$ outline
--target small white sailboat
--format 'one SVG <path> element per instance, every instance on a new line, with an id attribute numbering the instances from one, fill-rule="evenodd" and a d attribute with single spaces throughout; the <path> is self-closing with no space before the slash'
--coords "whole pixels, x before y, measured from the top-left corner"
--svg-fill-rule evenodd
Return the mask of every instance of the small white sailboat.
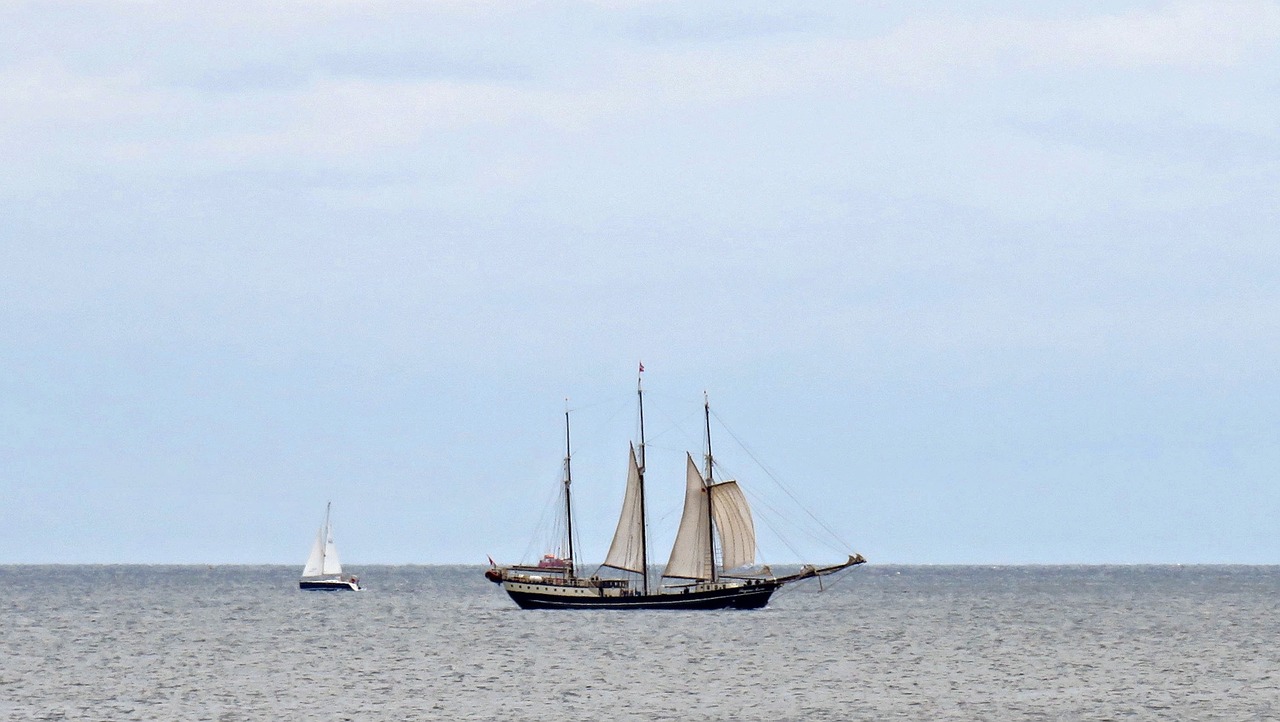
<path id="1" fill-rule="evenodd" d="M 330 523 L 330 504 L 327 503 L 324 524 L 319 530 L 299 583 L 300 590 L 313 590 L 361 591 L 358 578 L 352 575 L 344 575 L 333 538 Z"/>

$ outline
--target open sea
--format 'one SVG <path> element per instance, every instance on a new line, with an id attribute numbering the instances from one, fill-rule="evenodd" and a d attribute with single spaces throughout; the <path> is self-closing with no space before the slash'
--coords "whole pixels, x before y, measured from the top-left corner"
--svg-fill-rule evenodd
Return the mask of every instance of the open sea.
<path id="1" fill-rule="evenodd" d="M 294 566 L 0 566 L 0 720 L 1112 720 L 1280 720 L 1280 567 L 1197 566 L 939 567 L 865 565 L 819 585 L 813 580 L 783 591 L 762 611 L 521 611 L 474 566 L 352 566 L 368 589 L 360 593 L 301 592 Z"/>

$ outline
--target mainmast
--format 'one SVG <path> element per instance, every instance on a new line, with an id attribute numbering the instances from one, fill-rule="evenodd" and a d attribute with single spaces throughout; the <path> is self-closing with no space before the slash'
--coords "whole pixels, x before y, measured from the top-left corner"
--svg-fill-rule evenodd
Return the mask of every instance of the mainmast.
<path id="1" fill-rule="evenodd" d="M 645 595 L 649 594 L 647 550 L 647 527 L 644 496 L 645 448 L 642 379 L 638 374 L 637 391 L 639 406 L 639 460 L 638 469 L 639 487 L 641 548 L 643 591 Z M 641 364 L 639 373 L 643 373 L 643 365 Z"/>
<path id="2" fill-rule="evenodd" d="M 706 447 L 705 478 L 704 484 L 707 497 L 707 532 L 708 536 L 707 545 L 710 555 L 710 568 L 711 582 L 716 582 L 718 577 L 716 568 L 715 557 L 712 499 L 711 489 L 712 485 L 713 463 L 711 444 L 711 431 L 709 417 L 709 400 L 707 394 L 704 390 L 704 412 L 706 436 Z"/>
<path id="3" fill-rule="evenodd" d="M 569 578 L 576 577 L 576 561 L 573 546 L 572 514 L 571 497 L 571 463 L 569 413 L 566 400 L 565 422 L 566 454 L 564 461 L 564 488 L 567 544 L 569 567 Z"/>

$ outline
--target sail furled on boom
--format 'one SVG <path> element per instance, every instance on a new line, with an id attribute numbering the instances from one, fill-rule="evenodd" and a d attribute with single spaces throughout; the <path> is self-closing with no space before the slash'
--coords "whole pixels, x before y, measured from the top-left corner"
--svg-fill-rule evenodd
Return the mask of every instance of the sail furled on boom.
<path id="1" fill-rule="evenodd" d="M 603 565 L 617 569 L 639 573 L 644 573 L 644 536 L 641 481 L 634 445 L 630 447 L 627 485 L 620 515 L 614 537 Z"/>
<path id="2" fill-rule="evenodd" d="M 664 577 L 704 580 L 712 579 L 713 562 L 708 531 L 708 499 L 704 480 L 691 456 L 687 455 L 687 481 L 683 513 L 668 563 L 663 573 Z"/>
<path id="3" fill-rule="evenodd" d="M 711 496 L 712 515 L 720 543 L 723 569 L 729 570 L 754 565 L 756 552 L 756 541 L 752 516 L 746 498 L 737 482 L 730 480 L 710 486 L 708 490 Z"/>

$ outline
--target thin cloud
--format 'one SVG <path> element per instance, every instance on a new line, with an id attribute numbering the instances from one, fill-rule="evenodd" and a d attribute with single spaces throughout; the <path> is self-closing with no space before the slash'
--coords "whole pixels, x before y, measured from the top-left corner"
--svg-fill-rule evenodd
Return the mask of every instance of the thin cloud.
<path id="1" fill-rule="evenodd" d="M 997 16 L 976 19 L 964 17 L 928 16 L 912 19 L 866 45 L 870 68 L 887 78 L 923 85 L 935 85 L 967 76 L 985 78 L 988 73 L 1013 69 L 1034 70 L 1175 68 L 1179 69 L 1211 68 L 1235 64 L 1257 52 L 1274 53 L 1274 43 L 1280 39 L 1280 3 L 1265 1 L 1229 3 L 1215 2 L 1182 2 L 1154 10 L 1048 20 Z"/>

